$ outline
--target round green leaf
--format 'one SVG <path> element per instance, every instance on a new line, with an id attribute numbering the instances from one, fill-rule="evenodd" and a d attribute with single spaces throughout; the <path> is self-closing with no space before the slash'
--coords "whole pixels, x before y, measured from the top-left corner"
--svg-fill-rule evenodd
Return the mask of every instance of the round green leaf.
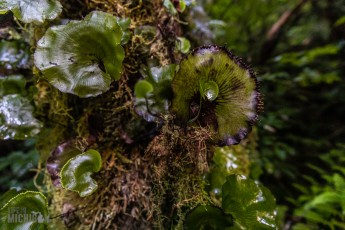
<path id="1" fill-rule="evenodd" d="M 10 194 L 5 194 L 5 198 L 9 199 L 7 203 L 0 209 L 0 223 L 1 229 L 7 230 L 18 229 L 46 229 L 49 220 L 48 211 L 48 206 L 46 197 L 40 192 L 28 191 L 17 194 L 10 189 Z M 11 194 L 14 196 L 10 198 Z"/>
<path id="2" fill-rule="evenodd" d="M 62 92 L 75 94 L 81 97 L 87 97 L 96 96 L 108 90 L 112 79 L 117 80 L 120 78 L 122 71 L 122 64 L 125 54 L 121 42 L 123 33 L 121 28 L 117 22 L 117 18 L 107 13 L 95 11 L 87 15 L 83 21 L 73 21 L 65 25 L 56 26 L 49 28 L 44 36 L 38 41 L 36 51 L 34 55 L 35 65 L 42 71 L 43 75 L 51 84 Z"/>
<path id="3" fill-rule="evenodd" d="M 184 224 L 186 230 L 198 230 L 202 229 L 215 230 L 224 230 L 232 226 L 233 226 L 233 219 L 231 215 L 227 214 L 225 214 L 221 208 L 214 206 L 207 205 L 205 206 L 199 206 L 194 209 L 186 216 L 186 220 Z"/>
<path id="4" fill-rule="evenodd" d="M 141 80 L 137 82 L 135 86 L 135 96 L 138 98 L 144 98 L 150 93 L 153 91 L 153 87 L 152 84 L 145 80 Z"/>
<path id="5" fill-rule="evenodd" d="M 275 209 L 275 200 L 269 190 L 261 185 L 259 185 L 252 180 L 239 175 L 230 175 L 222 188 L 222 207 L 225 213 L 230 214 L 234 217 L 235 224 L 238 228 L 243 230 L 250 229 L 275 230 L 277 227 Z"/>
<path id="6" fill-rule="evenodd" d="M 62 11 L 62 6 L 59 1 L 55 0 L 3 0 L 0 4 L 0 11 L 11 10 L 16 18 L 26 23 L 30 23 L 33 22 L 38 24 L 42 24 L 46 20 L 52 20 L 56 18 Z"/>
<path id="7" fill-rule="evenodd" d="M 225 48 L 214 45 L 197 48 L 188 55 L 181 61 L 180 66 L 172 82 L 172 88 L 174 93 L 174 97 L 172 105 L 172 111 L 176 116 L 178 123 L 186 123 L 196 117 L 199 125 L 212 128 L 217 133 L 222 144 L 230 145 L 237 144 L 248 135 L 251 129 L 251 127 L 258 118 L 258 114 L 262 108 L 262 104 L 256 78 L 253 71 L 238 58 Z M 200 91 L 200 83 L 207 84 L 203 86 L 203 95 Z M 195 106 L 200 104 L 201 99 L 201 106 Z M 207 100 L 203 99 L 205 95 Z"/>
<path id="8" fill-rule="evenodd" d="M 61 183 L 63 188 L 70 190 L 78 192 L 81 197 L 84 197 L 89 195 L 96 191 L 98 187 L 97 182 L 90 177 L 93 172 L 98 172 L 101 168 L 102 162 L 101 157 L 98 151 L 94 150 L 89 150 L 84 153 L 76 156 L 70 159 L 63 167 L 60 173 Z"/>

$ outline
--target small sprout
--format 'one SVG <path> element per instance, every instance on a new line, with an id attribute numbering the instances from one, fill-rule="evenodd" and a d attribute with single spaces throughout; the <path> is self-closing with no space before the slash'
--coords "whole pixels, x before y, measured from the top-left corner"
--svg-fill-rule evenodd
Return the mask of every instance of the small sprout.
<path id="1" fill-rule="evenodd" d="M 59 1 L 55 0 L 2 0 L 0 3 L 0 12 L 5 12 L 9 10 L 13 12 L 14 16 L 24 23 L 29 23 L 34 22 L 32 23 L 42 24 L 46 20 L 52 20 L 58 17 L 62 10 L 62 6 Z"/>
<path id="2" fill-rule="evenodd" d="M 175 71 L 176 65 L 172 64 L 161 67 L 143 68 L 141 71 L 142 76 L 143 74 L 144 80 L 139 80 L 135 87 L 135 95 L 136 95 L 134 108 L 137 114 L 139 115 L 149 122 L 154 121 L 159 121 L 159 116 L 168 112 L 168 101 L 172 98 L 171 81 Z"/>
<path id="3" fill-rule="evenodd" d="M 209 82 L 200 82 L 200 93 L 203 99 L 206 98 L 210 101 L 214 101 L 217 97 L 219 92 L 219 88 L 216 82 L 212 81 L 207 81 Z"/>
<path id="4" fill-rule="evenodd" d="M 262 109 L 262 104 L 257 81 L 252 69 L 246 65 L 237 57 L 225 48 L 214 45 L 197 48 L 188 55 L 181 61 L 179 70 L 177 71 L 172 82 L 172 87 L 174 94 L 174 98 L 172 104 L 172 111 L 176 116 L 176 122 L 184 124 L 196 122 L 202 126 L 207 127 L 218 133 L 216 138 L 220 140 L 220 145 L 231 145 L 238 144 L 241 140 L 245 138 L 250 131 L 252 126 L 258 118 L 258 114 Z"/>
<path id="5" fill-rule="evenodd" d="M 275 210 L 276 206 L 274 197 L 268 189 L 252 180 L 239 175 L 230 175 L 222 188 L 222 207 L 225 213 L 233 215 L 236 225 L 242 227 L 239 229 L 255 229 L 272 230 L 277 229 L 276 216 Z"/>
<path id="6" fill-rule="evenodd" d="M 176 43 L 175 45 L 177 50 L 185 54 L 186 53 L 188 53 L 190 49 L 191 45 L 188 39 L 187 39 L 183 37 L 177 37 Z"/>
<path id="7" fill-rule="evenodd" d="M 187 214 L 185 223 L 184 224 L 184 229 L 189 230 L 195 230 L 206 229 L 210 230 L 225 229 L 229 228 L 233 226 L 233 217 L 229 214 L 225 214 L 221 208 L 215 206 L 207 205 L 201 205 L 203 206 L 198 206 L 192 210 L 189 214 Z"/>
<path id="8" fill-rule="evenodd" d="M 146 98 L 149 93 L 153 92 L 153 87 L 151 83 L 145 80 L 141 80 L 137 82 L 135 86 L 135 90 L 134 90 L 136 98 Z"/>
<path id="9" fill-rule="evenodd" d="M 81 21 L 72 21 L 66 25 L 54 26 L 49 28 L 44 36 L 38 41 L 34 59 L 36 67 L 42 71 L 43 75 L 51 84 L 62 92 L 75 94 L 81 97 L 91 97 L 96 96 L 108 90 L 112 80 L 118 80 L 122 73 L 122 64 L 125 54 L 122 44 L 128 40 L 125 30 L 128 26 L 129 19 L 125 20 L 121 20 L 110 14 L 98 11 L 94 11 L 89 14 Z"/>
<path id="10" fill-rule="evenodd" d="M 47 199 L 42 193 L 33 191 L 19 192 L 14 190 L 10 190 L 6 193 L 5 193 L 1 200 L 1 204 L 6 203 L 0 207 L 0 223 L 1 229 L 47 229 L 47 224 L 49 220 Z"/>
<path id="11" fill-rule="evenodd" d="M 84 153 L 78 155 L 70 159 L 63 167 L 60 173 L 61 183 L 63 188 L 77 192 L 78 192 L 81 197 L 84 197 L 90 195 L 97 190 L 98 186 L 96 181 L 91 178 L 91 174 L 100 170 L 102 165 L 102 160 L 100 155 L 98 151 L 94 150 L 89 150 Z"/>

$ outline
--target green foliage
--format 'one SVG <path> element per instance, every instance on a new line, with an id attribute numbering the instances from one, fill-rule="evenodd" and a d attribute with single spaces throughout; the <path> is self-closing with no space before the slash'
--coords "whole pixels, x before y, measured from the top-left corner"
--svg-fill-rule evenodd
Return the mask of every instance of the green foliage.
<path id="1" fill-rule="evenodd" d="M 34 22 L 32 23 L 42 24 L 46 20 L 52 20 L 58 17 L 62 10 L 62 6 L 59 1 L 55 0 L 29 0 L 31 1 L 23 0 L 2 0 L 0 3 L 0 12 L 3 12 L 7 10 L 11 10 L 16 18 L 17 18 L 25 23 L 29 23 Z"/>
<path id="2" fill-rule="evenodd" d="M 39 154 L 34 148 L 35 141 L 31 140 L 26 140 L 22 146 L 22 150 L 13 151 L 6 156 L 0 157 L 0 174 L 2 175 L 0 178 L 0 183 L 2 190 L 6 190 L 10 188 L 25 189 L 35 189 L 32 179 L 35 173 L 31 172 L 35 167 L 36 169 L 39 159 Z"/>
<path id="3" fill-rule="evenodd" d="M 263 186 L 258 184 L 254 181 L 243 176 L 234 174 L 227 177 L 226 181 L 222 187 L 222 209 L 210 206 L 200 206 L 196 208 L 188 215 L 186 220 L 187 226 L 191 229 L 200 229 L 199 227 L 204 226 L 201 229 L 238 229 L 244 230 L 249 229 L 277 229 L 275 207 L 275 200 L 269 190 Z"/>
<path id="4" fill-rule="evenodd" d="M 62 92 L 75 94 L 81 97 L 89 97 L 96 96 L 108 90 L 112 80 L 118 80 L 122 72 L 122 64 L 125 54 L 121 44 L 128 39 L 128 34 L 123 35 L 123 29 L 128 28 L 128 20 L 120 20 L 110 14 L 98 11 L 94 11 L 89 14 L 81 21 L 72 21 L 65 25 L 50 27 L 43 38 L 38 41 L 36 51 L 34 57 L 36 67 L 42 71 L 43 75 L 51 84 Z"/>
<path id="5" fill-rule="evenodd" d="M 84 153 L 78 155 L 68 160 L 61 170 L 60 174 L 61 182 L 62 186 L 66 189 L 78 192 L 81 197 L 84 197 L 90 195 L 97 190 L 98 186 L 96 181 L 91 178 L 91 174 L 100 170 L 102 165 L 102 160 L 100 154 L 95 150 L 89 150 Z"/>
<path id="6" fill-rule="evenodd" d="M 30 64 L 29 62 L 30 56 L 29 47 L 26 43 L 19 41 L 7 41 L 3 40 L 1 41 L 0 42 L 0 66 L 2 66 L 7 69 L 29 68 Z"/>
<path id="7" fill-rule="evenodd" d="M 22 229 L 26 229 L 30 230 L 37 229 L 47 229 L 48 217 L 48 205 L 46 197 L 42 193 L 38 192 L 30 191 L 22 192 L 18 192 L 14 190 L 10 190 L 6 193 L 5 193 L 1 199 L 1 204 L 6 204 L 0 207 L 0 224 L 3 230 Z"/>
<path id="8" fill-rule="evenodd" d="M 144 79 L 137 82 L 135 86 L 135 109 L 136 113 L 142 117 L 149 122 L 158 120 L 158 117 L 168 112 L 168 100 L 170 100 L 172 96 L 171 87 L 171 82 L 175 72 L 176 66 L 175 64 L 173 64 L 160 67 L 154 67 L 148 68 L 144 67 L 141 69 L 141 73 Z"/>
<path id="9" fill-rule="evenodd" d="M 288 199 L 297 206 L 294 212 L 295 215 L 306 219 L 306 223 L 302 225 L 310 229 L 320 226 L 329 229 L 341 229 L 345 228 L 345 174 L 345 170 L 343 166 L 345 162 L 345 148 L 340 146 L 339 149 L 335 149 L 326 155 L 321 156 L 322 160 L 326 163 L 331 170 L 327 170 L 315 165 L 309 164 L 309 168 L 312 169 L 317 176 L 312 177 L 304 174 L 303 177 L 310 186 L 305 186 L 298 184 L 294 184 L 296 188 L 300 190 L 302 194 L 296 199 Z M 295 225 L 293 229 L 299 229 L 301 225 Z M 317 177 L 322 179 L 320 180 L 314 179 Z"/>
<path id="10" fill-rule="evenodd" d="M 227 145 L 238 144 L 249 133 L 252 124 L 256 121 L 258 113 L 262 106 L 255 76 L 251 69 L 242 63 L 229 51 L 224 48 L 216 46 L 204 46 L 196 49 L 180 62 L 180 67 L 173 80 L 172 87 L 175 95 L 172 106 L 172 110 L 181 122 L 186 122 L 196 117 L 203 126 L 210 126 L 211 129 L 218 133 L 218 139 L 222 141 Z M 208 98 L 215 99 L 208 102 L 202 99 L 204 95 Z M 213 91 L 209 97 L 206 95 Z"/>
<path id="11" fill-rule="evenodd" d="M 42 125 L 33 115 L 34 109 L 30 103 L 29 99 L 26 97 L 25 86 L 26 82 L 22 75 L 12 75 L 4 78 L 0 78 L 0 139 L 8 140 L 7 139 L 21 140 L 33 137 L 38 134 Z"/>
<path id="12" fill-rule="evenodd" d="M 233 218 L 230 214 L 225 214 L 221 208 L 214 206 L 206 205 L 208 206 L 199 206 L 192 210 L 190 214 L 188 216 L 186 220 L 184 225 L 186 230 L 198 230 L 202 229 L 217 230 L 221 230 L 232 229 L 229 227 L 233 226 Z"/>

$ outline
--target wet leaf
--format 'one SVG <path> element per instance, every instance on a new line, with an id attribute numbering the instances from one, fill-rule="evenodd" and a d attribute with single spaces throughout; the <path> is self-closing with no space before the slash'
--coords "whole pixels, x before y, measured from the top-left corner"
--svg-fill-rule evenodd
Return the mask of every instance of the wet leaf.
<path id="1" fill-rule="evenodd" d="M 11 10 L 16 18 L 17 18 L 25 23 L 29 23 L 33 22 L 38 24 L 42 24 L 46 20 L 52 20 L 58 17 L 58 16 L 62 11 L 62 6 L 59 1 L 55 0 L 29 0 L 31 1 L 25 0 L 2 0 L 0 4 L 0 11 Z"/>
<path id="2" fill-rule="evenodd" d="M 172 84 L 174 95 L 172 106 L 172 111 L 176 116 L 176 122 L 185 124 L 188 122 L 196 120 L 203 126 L 208 126 L 217 133 L 220 140 L 220 144 L 230 145 L 237 144 L 247 136 L 258 117 L 258 113 L 262 110 L 262 104 L 256 78 L 252 69 L 245 65 L 241 60 L 226 49 L 215 45 L 200 47 L 191 52 L 186 58 L 181 61 L 179 69 L 175 75 Z M 199 105 L 203 95 L 200 95 L 200 83 L 215 82 L 209 84 L 209 98 L 215 100 L 202 100 L 197 112 L 194 111 L 194 105 Z M 217 89 L 216 84 L 219 91 L 217 96 Z"/>
<path id="3" fill-rule="evenodd" d="M 274 198 L 268 189 L 256 183 L 251 179 L 247 179 L 243 176 L 236 175 L 232 175 L 227 178 L 227 182 L 223 185 L 222 190 L 223 197 L 222 202 L 222 207 L 225 213 L 233 215 L 235 221 L 235 225 L 240 229 L 246 230 L 247 229 L 277 229 L 275 213 L 275 200 Z"/>
<path id="4" fill-rule="evenodd" d="M 42 193 L 33 191 L 29 191 L 18 193 L 12 190 L 4 195 L 7 201 L 5 205 L 1 207 L 0 212 L 0 225 L 3 229 L 7 230 L 18 229 L 47 229 L 47 224 L 49 219 L 48 212 L 48 206 L 46 197 Z"/>
<path id="5" fill-rule="evenodd" d="M 135 86 L 135 94 L 136 98 L 144 98 L 150 93 L 153 91 L 153 87 L 152 84 L 145 80 L 141 80 L 137 82 Z"/>
<path id="6" fill-rule="evenodd" d="M 28 99 L 16 94 L 9 94 L 1 97 L 0 104 L 0 139 L 13 139 L 20 140 L 29 138 L 33 137 L 39 133 L 41 126 L 38 120 L 34 118 L 33 113 L 33 108 L 30 103 Z"/>
<path id="7" fill-rule="evenodd" d="M 97 182 L 92 179 L 91 176 L 92 173 L 97 172 L 101 169 L 102 161 L 101 157 L 98 151 L 94 150 L 89 150 L 84 153 L 76 156 L 70 159 L 63 167 L 60 174 L 62 187 L 66 189 L 78 192 L 81 197 L 84 197 L 89 195 L 96 191 L 98 187 Z"/>
<path id="8" fill-rule="evenodd" d="M 249 169 L 250 163 L 246 151 L 242 145 L 238 145 L 234 146 L 230 146 L 220 147 L 215 148 L 214 154 L 212 158 L 212 163 L 213 163 L 207 176 L 208 184 L 209 191 L 214 194 L 216 198 L 221 198 L 222 194 L 222 187 L 225 182 L 227 177 L 232 174 L 236 174 L 247 175 L 249 174 Z"/>
<path id="9" fill-rule="evenodd" d="M 145 98 L 141 98 L 140 96 L 135 98 L 135 112 L 149 122 L 153 121 L 157 121 L 158 119 L 155 115 L 168 113 L 168 101 L 172 98 L 171 85 L 171 81 L 175 71 L 176 65 L 172 64 L 161 67 L 144 68 L 140 71 L 144 78 L 144 81 L 150 84 L 153 88 L 153 90 L 147 93 Z"/>
<path id="10" fill-rule="evenodd" d="M 36 51 L 34 57 L 36 66 L 42 71 L 43 75 L 51 84 L 62 92 L 75 94 L 81 97 L 89 97 L 96 96 L 108 90 L 112 80 L 118 80 L 122 72 L 122 62 L 125 55 L 124 50 L 121 44 L 124 38 L 121 26 L 118 23 L 118 19 L 110 14 L 98 11 L 94 11 L 87 15 L 83 21 L 72 21 L 66 25 L 56 26 L 49 28 L 44 36 L 38 42 Z M 125 22 L 120 22 L 123 27 Z"/>
<path id="11" fill-rule="evenodd" d="M 199 206 L 194 209 L 186 216 L 186 220 L 184 225 L 186 230 L 197 230 L 201 229 L 218 230 L 224 230 L 229 228 L 234 225 L 233 224 L 233 220 L 232 216 L 223 212 L 222 209 L 214 206 L 206 205 L 208 206 Z"/>
<path id="12" fill-rule="evenodd" d="M 216 82 L 212 81 L 209 81 L 205 82 L 200 82 L 200 94 L 201 94 L 203 99 L 205 99 L 205 98 L 210 101 L 214 101 L 217 97 L 219 92 L 219 88 Z"/>
<path id="13" fill-rule="evenodd" d="M 79 149 L 76 148 L 75 144 L 75 140 L 71 140 L 62 143 L 55 148 L 51 153 L 49 158 L 47 160 L 46 168 L 51 177 L 52 182 L 54 186 L 60 186 L 60 172 L 63 167 L 67 162 L 67 161 L 76 156 L 82 153 Z"/>

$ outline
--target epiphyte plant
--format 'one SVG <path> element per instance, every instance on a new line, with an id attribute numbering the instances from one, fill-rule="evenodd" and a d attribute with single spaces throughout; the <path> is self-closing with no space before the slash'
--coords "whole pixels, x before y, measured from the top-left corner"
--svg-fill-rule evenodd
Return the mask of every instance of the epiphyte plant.
<path id="1" fill-rule="evenodd" d="M 81 21 L 71 21 L 66 25 L 54 26 L 49 28 L 44 36 L 38 41 L 36 51 L 34 55 L 34 61 L 36 66 L 42 73 L 44 78 L 48 80 L 51 84 L 62 92 L 74 94 L 80 97 L 89 97 L 96 96 L 108 90 L 112 80 L 118 80 L 122 72 L 122 62 L 125 56 L 124 48 L 121 45 L 127 42 L 129 38 L 127 30 L 129 23 L 129 19 L 120 19 L 110 14 L 99 11 L 94 11 L 89 14 Z"/>
<path id="2" fill-rule="evenodd" d="M 208 127 L 215 132 L 220 145 L 229 145 L 238 144 L 241 140 L 245 138 L 250 131 L 252 126 L 257 120 L 263 106 L 256 77 L 253 70 L 226 48 L 214 45 L 204 46 L 195 49 L 182 60 L 172 82 L 172 87 L 174 94 L 174 98 L 172 104 L 172 112 L 176 115 L 176 119 L 182 124 L 193 123 L 198 123 L 204 127 Z"/>

